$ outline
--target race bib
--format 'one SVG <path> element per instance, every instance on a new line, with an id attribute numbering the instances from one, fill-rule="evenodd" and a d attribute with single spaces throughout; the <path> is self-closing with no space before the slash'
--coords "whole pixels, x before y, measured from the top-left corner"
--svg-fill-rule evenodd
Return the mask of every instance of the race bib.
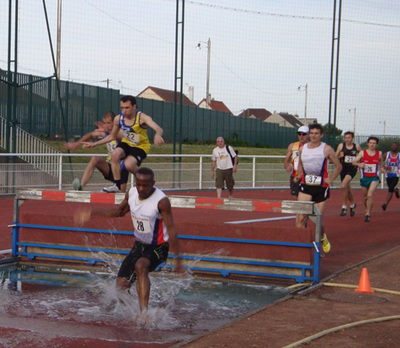
<path id="1" fill-rule="evenodd" d="M 140 142 L 140 135 L 136 133 L 132 132 L 124 132 L 124 138 L 130 142 L 135 145 L 138 145 Z"/>
<path id="2" fill-rule="evenodd" d="M 111 155 L 117 146 L 117 142 L 116 141 L 112 141 L 106 144 L 109 156 L 110 155 Z"/>
<path id="3" fill-rule="evenodd" d="M 393 173 L 397 174 L 398 167 L 396 166 L 388 166 L 387 169 L 387 173 Z"/>
<path id="4" fill-rule="evenodd" d="M 305 183 L 306 185 L 315 186 L 321 186 L 322 182 L 322 177 L 317 175 L 307 174 L 305 177 Z"/>
<path id="5" fill-rule="evenodd" d="M 364 173 L 367 173 L 372 174 L 376 173 L 376 165 L 372 164 L 365 164 L 364 169 Z"/>
<path id="6" fill-rule="evenodd" d="M 298 169 L 299 161 L 299 157 L 295 158 L 293 161 L 293 165 L 294 171 L 297 171 Z"/>
<path id="7" fill-rule="evenodd" d="M 355 156 L 351 156 L 347 155 L 344 157 L 344 162 L 347 163 L 351 163 L 355 160 Z"/>
<path id="8" fill-rule="evenodd" d="M 134 225 L 136 231 L 140 233 L 145 233 L 145 234 L 153 232 L 151 230 L 149 219 L 145 218 L 139 218 L 133 215 L 132 218 Z"/>

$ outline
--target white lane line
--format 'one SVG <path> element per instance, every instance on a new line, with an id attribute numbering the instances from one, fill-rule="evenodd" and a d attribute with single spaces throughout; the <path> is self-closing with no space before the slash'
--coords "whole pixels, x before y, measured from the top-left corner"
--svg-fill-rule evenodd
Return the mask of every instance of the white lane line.
<path id="1" fill-rule="evenodd" d="M 254 223 L 261 222 L 276 221 L 283 220 L 294 219 L 297 217 L 295 216 L 287 216 L 283 217 L 266 218 L 262 219 L 246 220 L 233 221 L 227 222 L 224 223 L 231 224 L 239 224 Z"/>

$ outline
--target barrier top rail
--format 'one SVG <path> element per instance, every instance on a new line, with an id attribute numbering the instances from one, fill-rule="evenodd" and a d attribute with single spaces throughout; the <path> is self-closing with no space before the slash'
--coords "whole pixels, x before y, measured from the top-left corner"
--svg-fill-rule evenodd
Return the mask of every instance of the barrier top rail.
<path id="1" fill-rule="evenodd" d="M 220 198 L 185 196 L 174 196 L 169 196 L 172 207 L 179 208 L 214 209 L 229 210 L 284 213 L 291 214 L 320 215 L 319 211 L 316 207 L 314 202 L 285 201 L 262 200 L 240 199 L 232 199 L 232 200 Z M 125 196 L 125 193 L 97 193 L 81 191 L 50 191 L 33 189 L 20 191 L 16 198 L 20 200 L 45 200 L 65 202 L 92 203 L 117 204 L 121 203 Z"/>
<path id="2" fill-rule="evenodd" d="M 86 153 L 88 154 L 76 153 L 72 154 L 64 153 L 0 153 L 0 157 L 26 156 L 35 156 L 58 157 L 107 157 L 109 154 L 94 154 Z M 204 157 L 211 158 L 211 154 L 148 154 L 147 157 L 154 157 L 169 158 L 174 157 L 191 158 L 195 158 Z M 283 159 L 286 157 L 283 155 L 240 155 L 240 158 L 279 158 Z"/>

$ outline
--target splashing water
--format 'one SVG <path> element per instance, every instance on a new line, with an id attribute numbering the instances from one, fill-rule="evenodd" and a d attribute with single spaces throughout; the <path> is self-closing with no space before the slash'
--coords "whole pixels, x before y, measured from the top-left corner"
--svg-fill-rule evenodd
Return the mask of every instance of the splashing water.
<path id="1" fill-rule="evenodd" d="M 28 319 L 35 318 L 36 329 L 48 329 L 49 320 L 58 322 L 57 330 L 73 337 L 77 335 L 92 335 L 98 338 L 110 339 L 117 337 L 128 342 L 142 342 L 167 342 L 187 339 L 194 335 L 201 334 L 227 323 L 235 318 L 284 296 L 287 292 L 283 289 L 264 285 L 250 285 L 219 281 L 200 280 L 189 276 L 176 276 L 165 271 L 151 273 L 151 291 L 148 311 L 141 317 L 135 283 L 129 291 L 118 290 L 115 285 L 115 279 L 113 275 L 52 273 L 28 271 L 16 268 L 8 272 L 0 272 L 0 307 L 0 317 L 18 319 L 21 326 L 32 325 Z M 81 333 L 76 327 L 70 328 L 67 324 L 84 325 L 85 331 Z M 116 269 L 115 265 L 110 265 L 110 269 Z"/>

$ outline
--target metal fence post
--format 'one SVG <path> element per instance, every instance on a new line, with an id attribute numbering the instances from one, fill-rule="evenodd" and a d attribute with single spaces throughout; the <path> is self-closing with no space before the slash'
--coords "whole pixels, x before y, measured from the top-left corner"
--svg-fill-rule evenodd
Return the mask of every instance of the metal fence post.
<path id="1" fill-rule="evenodd" d="M 62 174 L 63 158 L 62 155 L 59 155 L 59 190 L 62 190 L 62 183 L 63 179 Z"/>
<path id="2" fill-rule="evenodd" d="M 17 195 L 15 195 L 14 200 L 14 210 L 13 215 L 12 232 L 12 256 L 15 257 L 17 256 L 18 252 L 19 232 L 19 225 L 18 227 L 19 219 L 19 208 L 18 199 Z"/>
<path id="3" fill-rule="evenodd" d="M 203 167 L 202 169 L 203 163 L 203 156 L 200 156 L 199 161 L 199 167 L 200 165 L 199 172 L 199 188 L 201 191 L 202 187 L 202 179 Z"/>

